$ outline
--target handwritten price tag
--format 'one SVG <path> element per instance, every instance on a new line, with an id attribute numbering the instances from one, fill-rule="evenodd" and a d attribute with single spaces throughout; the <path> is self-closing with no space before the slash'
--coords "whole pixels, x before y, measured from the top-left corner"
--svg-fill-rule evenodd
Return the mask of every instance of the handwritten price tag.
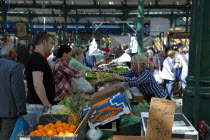
<path id="1" fill-rule="evenodd" d="M 172 129 L 174 118 L 175 109 L 176 103 L 173 101 L 157 98 L 152 98 L 150 106 L 149 116 L 148 121 L 145 140 L 171 140 Z"/>

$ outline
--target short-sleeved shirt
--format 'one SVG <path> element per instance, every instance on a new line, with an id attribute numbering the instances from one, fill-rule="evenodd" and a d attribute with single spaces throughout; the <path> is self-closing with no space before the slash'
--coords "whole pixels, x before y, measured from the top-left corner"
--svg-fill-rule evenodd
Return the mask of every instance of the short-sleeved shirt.
<path id="1" fill-rule="evenodd" d="M 38 71 L 43 72 L 43 81 L 39 81 L 44 83 L 42 84 L 44 85 L 47 97 L 50 103 L 52 103 L 53 100 L 55 95 L 55 81 L 53 77 L 52 71 L 47 61 L 40 53 L 36 52 L 32 52 L 30 56 L 26 65 L 26 67 L 25 71 L 27 83 L 28 88 L 27 103 L 34 104 L 42 104 L 42 103 L 37 94 L 34 87 L 32 72 L 34 71 Z"/>
<path id="2" fill-rule="evenodd" d="M 72 68 L 65 62 L 61 59 L 57 59 L 52 65 L 53 77 L 54 75 L 56 86 L 56 94 L 55 101 L 64 99 L 65 96 L 70 95 L 71 95 L 72 91 L 71 83 L 72 77 L 78 78 L 80 77 L 79 74 L 80 71 L 76 70 L 77 69 Z"/>

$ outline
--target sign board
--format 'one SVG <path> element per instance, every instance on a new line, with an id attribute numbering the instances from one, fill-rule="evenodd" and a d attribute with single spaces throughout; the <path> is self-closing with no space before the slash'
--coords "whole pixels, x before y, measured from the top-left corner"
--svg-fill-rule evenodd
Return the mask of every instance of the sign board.
<path id="1" fill-rule="evenodd" d="M 21 38 L 22 37 L 27 37 L 27 31 L 26 24 L 24 23 L 16 23 L 16 25 L 17 37 Z"/>
<path id="2" fill-rule="evenodd" d="M 146 133 L 146 137 L 145 140 L 171 140 L 173 122 L 174 120 L 174 116 L 176 103 L 173 101 L 168 100 L 164 99 L 156 98 L 152 98 L 150 106 L 150 108 L 148 122 L 147 126 L 148 125 Z"/>

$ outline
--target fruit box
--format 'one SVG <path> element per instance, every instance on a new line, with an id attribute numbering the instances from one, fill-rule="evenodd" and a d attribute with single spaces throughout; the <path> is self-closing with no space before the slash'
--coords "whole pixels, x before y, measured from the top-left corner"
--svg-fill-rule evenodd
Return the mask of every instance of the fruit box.
<path id="1" fill-rule="evenodd" d="M 119 135 L 115 135 L 115 136 L 109 139 L 110 140 L 145 140 L 145 137 L 139 136 L 129 136 Z M 190 139 L 179 139 L 173 138 L 170 140 L 192 140 Z"/>
<path id="2" fill-rule="evenodd" d="M 88 111 L 93 107 L 97 106 L 96 110 L 94 112 L 90 118 L 88 122 L 90 128 L 94 128 L 96 126 L 103 125 L 110 122 L 115 120 L 119 118 L 122 115 L 131 113 L 130 112 L 130 110 L 129 105 L 124 94 L 118 93 L 94 104 L 93 105 L 88 107 L 83 110 L 83 114 L 87 114 Z"/>
<path id="3" fill-rule="evenodd" d="M 76 130 L 74 134 L 76 134 L 75 135 L 71 137 L 63 136 L 64 137 L 56 136 L 28 136 L 30 132 L 34 131 L 37 127 L 39 125 L 45 125 L 49 123 L 54 123 L 58 120 L 60 120 L 67 123 L 67 121 L 68 115 L 52 114 L 45 114 L 39 117 L 38 122 L 37 124 L 32 127 L 25 133 L 23 131 L 17 135 L 16 140 L 85 140 L 85 137 L 87 129 L 87 123 L 90 117 L 94 111 L 95 111 L 96 107 L 94 107 L 87 113 L 80 124 Z"/>
<path id="4" fill-rule="evenodd" d="M 90 98 L 89 98 L 92 104 L 94 104 L 107 98 L 120 92 L 124 92 L 125 90 L 129 88 L 129 84 L 126 82 L 119 82 L 117 83 L 105 88 L 105 89 L 99 91 L 90 96 Z"/>

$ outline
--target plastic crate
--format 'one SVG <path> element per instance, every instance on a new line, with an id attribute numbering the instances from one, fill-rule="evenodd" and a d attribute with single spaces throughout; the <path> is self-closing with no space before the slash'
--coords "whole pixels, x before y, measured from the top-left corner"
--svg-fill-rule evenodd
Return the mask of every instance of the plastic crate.
<path id="1" fill-rule="evenodd" d="M 206 140 L 210 140 L 210 127 L 204 122 L 203 121 L 204 129 L 205 129 L 204 134 L 204 139 Z"/>
<path id="2" fill-rule="evenodd" d="M 45 114 L 41 116 L 40 116 L 38 120 L 38 123 L 36 124 L 25 133 L 21 132 L 21 133 L 17 135 L 16 140 L 85 140 L 85 137 L 87 129 L 87 125 L 83 127 L 82 131 L 77 135 L 76 135 L 73 137 L 66 137 L 50 136 L 28 136 L 30 132 L 34 131 L 37 127 L 39 125 L 45 125 L 49 123 L 54 123 L 58 120 L 61 120 L 63 122 L 67 122 L 67 119 L 68 115 L 52 114 Z"/>

